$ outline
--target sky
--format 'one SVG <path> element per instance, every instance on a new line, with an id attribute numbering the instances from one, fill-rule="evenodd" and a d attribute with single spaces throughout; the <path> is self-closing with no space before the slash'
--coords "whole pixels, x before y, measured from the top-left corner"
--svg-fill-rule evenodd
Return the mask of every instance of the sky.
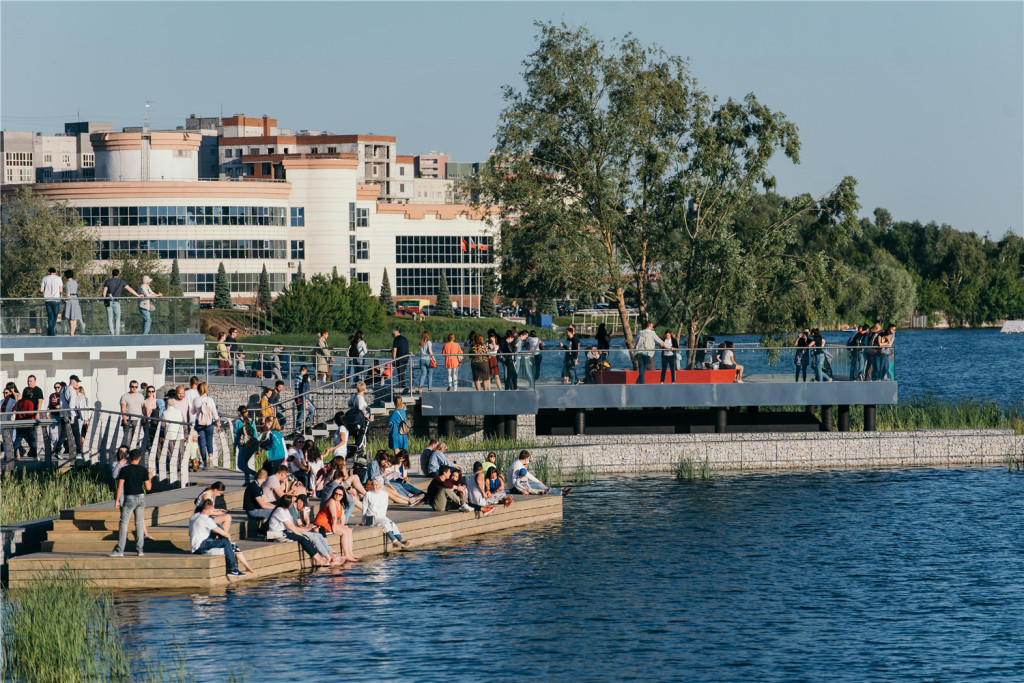
<path id="1" fill-rule="evenodd" d="M 857 178 L 863 216 L 882 206 L 897 220 L 933 221 L 997 237 L 1024 227 L 1024 2 L 716 2 L 415 2 L 357 3 L 211 2 L 4 2 L 0 6 L 0 125 L 5 129 L 60 133 L 66 120 L 114 121 L 115 126 L 140 125 L 147 100 L 153 128 L 181 126 L 188 115 L 271 115 L 283 128 L 396 135 L 401 155 L 443 151 L 454 161 L 486 160 L 503 103 L 502 86 L 521 86 L 522 62 L 535 46 L 535 21 L 567 21 L 609 41 L 627 33 L 690 60 L 692 72 L 711 95 L 740 98 L 750 91 L 772 109 L 784 112 L 798 127 L 802 144 L 800 165 L 781 159 L 772 165 L 782 194 L 825 193 L 846 174 Z"/>

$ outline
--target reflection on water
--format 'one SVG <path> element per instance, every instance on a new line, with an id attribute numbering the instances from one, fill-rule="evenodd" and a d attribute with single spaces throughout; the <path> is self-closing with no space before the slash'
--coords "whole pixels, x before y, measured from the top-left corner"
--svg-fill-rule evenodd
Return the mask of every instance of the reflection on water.
<path id="1" fill-rule="evenodd" d="M 598 482 L 567 498 L 563 522 L 365 562 L 348 569 L 330 569 L 230 587 L 223 595 L 125 595 L 123 603 L 136 643 L 188 638 L 191 668 L 200 680 L 223 679 L 222 672 L 244 666 L 250 680 L 288 680 L 300 677 L 375 680 L 556 680 L 847 681 L 1020 680 L 1024 659 L 1018 640 L 1024 629 L 1023 477 L 997 469 L 905 470 L 728 475 L 685 485 L 666 478 L 629 478 Z"/>

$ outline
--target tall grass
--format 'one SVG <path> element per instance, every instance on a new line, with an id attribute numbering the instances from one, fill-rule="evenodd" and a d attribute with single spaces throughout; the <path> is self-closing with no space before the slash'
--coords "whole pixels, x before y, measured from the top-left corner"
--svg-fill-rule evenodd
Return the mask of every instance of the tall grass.
<path id="1" fill-rule="evenodd" d="M 112 499 L 113 487 L 109 474 L 102 473 L 99 469 L 60 472 L 54 469 L 23 470 L 0 474 L 0 523 L 7 524 L 55 516 L 62 510 Z"/>
<path id="2" fill-rule="evenodd" d="M 893 405 L 879 407 L 876 413 L 876 429 L 883 431 L 906 431 L 922 429 L 977 429 L 1000 428 L 1012 429 L 1016 434 L 1024 434 L 1024 402 L 1002 407 L 995 401 L 982 399 L 964 398 L 953 401 L 930 395 L 916 396 Z M 861 406 L 851 406 L 851 429 L 858 431 L 863 429 L 863 410 Z"/>
<path id="3" fill-rule="evenodd" d="M 453 436 L 441 438 L 448 446 L 448 452 L 475 451 L 514 451 L 517 455 L 520 450 L 536 447 L 536 442 L 506 437 L 486 437 L 479 439 L 466 439 Z M 409 454 L 415 454 L 423 451 L 429 443 L 429 437 L 409 435 Z M 387 449 L 387 438 L 375 437 L 367 439 L 367 450 L 371 455 L 380 449 Z"/>
<path id="4" fill-rule="evenodd" d="M 55 571 L 41 574 L 27 583 L 12 590 L 3 605 L 3 629 L 4 679 L 21 681 L 66 682 L 119 679 L 127 678 L 129 671 L 129 660 L 116 625 L 113 601 L 108 593 L 94 594 L 88 582 L 66 567 Z"/>
<path id="5" fill-rule="evenodd" d="M 705 481 L 711 479 L 711 471 L 709 459 L 707 456 L 702 460 L 696 459 L 690 456 L 680 456 L 676 461 L 674 465 L 674 470 L 675 478 L 679 481 L 693 481 L 698 479 Z"/>

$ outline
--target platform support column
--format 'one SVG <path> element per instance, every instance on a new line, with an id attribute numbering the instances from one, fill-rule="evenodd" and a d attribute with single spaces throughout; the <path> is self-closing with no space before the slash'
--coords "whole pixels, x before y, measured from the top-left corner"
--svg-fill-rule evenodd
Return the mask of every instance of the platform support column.
<path id="1" fill-rule="evenodd" d="M 438 419 L 438 431 L 441 436 L 453 436 L 455 432 L 455 425 L 456 421 L 454 416 L 440 416 Z"/>
<path id="2" fill-rule="evenodd" d="M 864 431 L 876 431 L 876 405 L 864 405 Z"/>
<path id="3" fill-rule="evenodd" d="M 517 438 L 518 430 L 517 415 L 510 415 L 505 417 L 505 436 L 508 438 L 513 439 Z"/>
<path id="4" fill-rule="evenodd" d="M 727 409 L 723 407 L 715 408 L 715 433 L 726 433 L 727 417 Z"/>
<path id="5" fill-rule="evenodd" d="M 576 409 L 574 417 L 574 435 L 583 435 L 585 431 L 586 414 L 584 410 L 580 409 Z"/>
<path id="6" fill-rule="evenodd" d="M 838 408 L 838 426 L 840 432 L 850 432 L 850 405 L 840 405 Z"/>
<path id="7" fill-rule="evenodd" d="M 834 426 L 833 413 L 833 405 L 821 405 L 821 418 L 820 431 L 829 432 L 833 431 Z"/>
<path id="8" fill-rule="evenodd" d="M 486 436 L 492 436 L 502 438 L 505 436 L 505 425 L 503 416 L 486 415 L 483 417 L 484 421 L 484 432 Z"/>

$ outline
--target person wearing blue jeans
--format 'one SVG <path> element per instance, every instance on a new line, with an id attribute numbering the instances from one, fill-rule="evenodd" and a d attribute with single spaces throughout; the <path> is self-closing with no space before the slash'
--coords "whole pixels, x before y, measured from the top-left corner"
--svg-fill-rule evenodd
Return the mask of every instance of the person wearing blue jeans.
<path id="1" fill-rule="evenodd" d="M 48 324 L 47 328 L 48 332 L 48 336 L 55 336 L 57 319 L 60 311 L 61 304 L 59 300 L 55 301 L 49 300 L 44 301 L 47 314 Z"/>
<path id="2" fill-rule="evenodd" d="M 111 335 L 119 335 L 121 327 L 121 308 L 119 300 L 125 290 L 138 298 L 139 294 L 133 289 L 121 278 L 119 270 L 115 268 L 112 272 L 112 277 L 105 282 L 102 289 L 102 297 L 106 299 L 105 303 L 107 316 L 108 328 Z"/>
<path id="3" fill-rule="evenodd" d="M 55 336 L 57 319 L 60 312 L 61 304 L 60 298 L 64 287 L 63 282 L 60 277 L 56 274 L 56 268 L 50 267 L 46 276 L 42 278 L 39 291 L 43 294 L 48 322 L 48 336 Z"/>
<path id="4" fill-rule="evenodd" d="M 145 527 L 144 518 L 146 498 L 145 493 L 151 489 L 151 476 L 148 470 L 140 464 L 142 454 L 139 449 L 132 449 L 129 453 L 129 464 L 122 467 L 118 474 L 118 483 L 114 498 L 115 508 L 120 510 L 120 516 L 118 534 L 118 544 L 109 557 L 123 557 L 127 538 L 127 529 L 131 516 L 135 516 L 136 548 L 138 556 L 144 556 Z M 124 496 L 122 503 L 120 498 Z"/>
<path id="5" fill-rule="evenodd" d="M 220 432 L 220 418 L 214 401 L 207 395 L 208 387 L 206 382 L 200 382 L 198 386 L 199 398 L 195 400 L 194 407 L 196 416 L 195 429 L 198 436 L 198 446 L 204 467 L 208 468 L 210 464 L 210 458 L 213 454 L 213 438 L 214 432 Z"/>
<path id="6" fill-rule="evenodd" d="M 205 554 L 215 549 L 222 550 L 226 560 L 229 576 L 240 576 L 244 575 L 237 569 L 239 561 L 250 574 L 254 572 L 242 553 L 237 550 L 228 532 L 214 521 L 214 504 L 212 499 L 206 499 L 200 505 L 198 511 L 193 514 L 189 522 L 190 547 L 192 554 Z"/>
<path id="7" fill-rule="evenodd" d="M 237 411 L 239 417 L 234 426 L 234 441 L 237 469 L 243 472 L 246 486 L 256 476 L 256 472 L 250 468 L 249 462 L 255 453 L 258 445 L 255 426 L 248 417 L 248 410 L 246 406 L 238 406 Z"/>

